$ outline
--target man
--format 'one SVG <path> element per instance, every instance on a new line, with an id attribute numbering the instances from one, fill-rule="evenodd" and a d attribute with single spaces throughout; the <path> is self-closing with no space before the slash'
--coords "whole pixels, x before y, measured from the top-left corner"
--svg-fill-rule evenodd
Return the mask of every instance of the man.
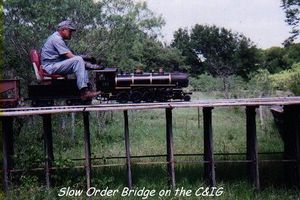
<path id="1" fill-rule="evenodd" d="M 101 93 L 88 90 L 88 82 L 89 84 L 88 74 L 86 69 L 86 64 L 81 56 L 74 55 L 67 45 L 65 40 L 70 40 L 72 36 L 73 31 L 77 31 L 75 27 L 70 20 L 60 22 L 56 32 L 49 36 L 47 40 L 43 46 L 41 52 L 41 62 L 45 71 L 50 74 L 61 74 L 63 75 L 75 73 L 77 80 L 77 85 L 80 91 L 81 99 L 86 100 L 91 99 L 99 95 Z M 89 63 L 87 66 L 91 68 L 94 66 Z"/>

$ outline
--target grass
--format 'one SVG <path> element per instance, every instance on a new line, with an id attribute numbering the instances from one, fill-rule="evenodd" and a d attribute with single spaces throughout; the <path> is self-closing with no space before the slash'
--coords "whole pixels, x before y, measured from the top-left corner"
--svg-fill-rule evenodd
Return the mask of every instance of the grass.
<path id="1" fill-rule="evenodd" d="M 247 180 L 246 165 L 241 163 L 216 163 L 217 187 L 224 187 L 224 193 L 217 199 L 300 199 L 299 190 L 284 183 L 284 173 L 282 163 L 260 163 L 260 171 L 262 190 L 258 193 L 254 192 L 252 187 Z M 49 190 L 45 190 L 43 174 L 36 172 L 27 172 L 15 174 L 13 178 L 13 187 L 7 195 L 7 199 L 70 199 L 69 197 L 57 197 L 60 188 L 69 186 L 72 188 L 85 189 L 85 174 L 84 169 L 55 170 L 54 177 L 54 187 Z M 125 156 L 123 117 L 123 112 L 116 112 L 103 114 L 91 113 L 90 127 L 91 131 L 91 141 L 92 157 L 100 157 L 104 160 L 93 160 L 93 164 L 125 163 L 125 159 L 111 160 L 106 158 L 113 156 Z M 165 115 L 164 109 L 163 110 L 129 111 L 129 130 L 132 155 L 145 155 L 166 154 Z M 214 108 L 213 114 L 214 153 L 244 153 L 246 150 L 245 109 L 238 108 Z M 83 161 L 73 162 L 70 158 L 84 158 L 82 115 L 76 113 L 75 130 L 75 140 L 72 139 L 70 116 L 53 115 L 53 133 L 55 165 L 66 166 L 83 165 Z M 192 109 L 173 109 L 173 129 L 175 154 L 188 153 L 203 153 L 203 141 L 202 110 Z M 27 123 L 20 134 L 16 139 L 16 153 L 15 162 L 16 168 L 42 167 L 43 155 L 43 141 L 41 135 L 41 118 L 37 116 Z M 132 168 L 134 187 L 139 188 L 154 189 L 158 192 L 163 189 L 167 189 L 167 173 L 165 164 L 147 165 L 137 165 L 142 161 L 165 161 L 165 157 L 160 158 L 138 158 L 132 159 Z M 190 199 L 213 198 L 211 197 L 196 197 L 194 193 L 199 187 L 207 187 L 202 179 L 203 169 L 203 164 L 176 164 L 176 187 L 192 190 L 193 194 L 191 197 L 174 196 L 174 191 L 172 191 L 173 196 L 163 197 L 156 196 L 148 199 Z M 126 167 L 103 167 L 92 169 L 92 183 L 98 190 L 107 187 L 114 189 L 118 188 L 121 190 L 126 184 Z M 283 144 L 273 124 L 269 113 L 265 119 L 265 126 L 261 127 L 257 117 L 258 152 L 277 151 L 283 151 Z M 234 159 L 245 159 L 245 156 L 216 156 L 215 160 Z M 176 157 L 177 161 L 188 160 L 201 160 L 202 156 L 193 156 L 189 157 Z M 199 93 L 192 97 L 196 99 L 211 98 Z M 280 155 L 264 156 L 260 154 L 260 158 L 280 158 Z M 65 128 L 61 128 L 61 117 L 65 117 Z M 120 196 L 114 196 L 106 199 L 120 199 Z M 129 199 L 142 199 L 141 196 Z M 85 199 L 84 196 L 75 199 Z M 4 196 L 0 193 L 0 198 Z"/>

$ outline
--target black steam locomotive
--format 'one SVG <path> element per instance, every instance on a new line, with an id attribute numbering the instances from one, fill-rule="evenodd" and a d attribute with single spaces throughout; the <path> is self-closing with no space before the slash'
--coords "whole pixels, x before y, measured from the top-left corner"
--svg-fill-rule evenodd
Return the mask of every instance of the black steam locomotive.
<path id="1" fill-rule="evenodd" d="M 102 101 L 116 101 L 120 103 L 126 103 L 130 101 L 134 103 L 145 102 L 163 102 L 171 100 L 179 100 L 190 101 L 190 93 L 184 92 L 183 89 L 188 86 L 188 74 L 178 72 L 172 73 L 159 72 L 155 73 L 144 73 L 140 72 L 136 73 L 118 73 L 117 68 L 107 68 L 103 70 L 94 70 L 95 82 L 94 82 L 97 90 L 102 92 L 98 99 Z M 32 101 L 32 106 L 49 106 L 53 105 L 56 99 L 65 99 L 67 105 L 73 105 L 85 103 L 80 98 L 79 90 L 77 89 L 76 80 L 72 79 L 47 79 L 42 81 L 42 83 L 28 86 L 28 99 Z"/>
<path id="2" fill-rule="evenodd" d="M 184 73 L 177 72 L 173 73 L 166 73 L 162 72 L 154 73 L 145 73 L 141 72 L 131 73 L 122 73 L 118 74 L 115 68 L 100 70 L 95 71 L 96 75 L 95 81 L 97 90 L 103 91 L 102 97 L 108 100 L 115 100 L 120 103 L 125 103 L 131 101 L 134 103 L 138 103 L 142 101 L 147 102 L 151 102 L 156 101 L 161 102 L 178 99 L 179 100 L 189 101 L 190 99 L 189 93 L 184 92 L 182 88 L 188 87 L 188 75 Z"/>

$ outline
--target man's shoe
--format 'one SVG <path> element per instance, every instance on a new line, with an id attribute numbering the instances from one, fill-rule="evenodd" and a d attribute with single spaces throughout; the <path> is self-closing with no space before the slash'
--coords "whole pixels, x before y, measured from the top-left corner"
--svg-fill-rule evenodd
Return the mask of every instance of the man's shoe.
<path id="1" fill-rule="evenodd" d="M 90 100 L 100 95 L 101 93 L 100 91 L 96 92 L 88 90 L 85 90 L 81 95 L 81 99 L 84 100 Z"/>

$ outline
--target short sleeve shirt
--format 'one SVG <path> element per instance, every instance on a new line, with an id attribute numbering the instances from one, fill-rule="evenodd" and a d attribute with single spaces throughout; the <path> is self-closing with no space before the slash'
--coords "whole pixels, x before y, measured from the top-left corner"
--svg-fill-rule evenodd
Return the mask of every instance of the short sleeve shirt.
<path id="1" fill-rule="evenodd" d="M 56 63 L 66 59 L 65 54 L 71 51 L 67 45 L 66 43 L 58 32 L 56 32 L 54 33 L 48 37 L 41 51 L 41 62 L 43 66 L 44 66 Z"/>

